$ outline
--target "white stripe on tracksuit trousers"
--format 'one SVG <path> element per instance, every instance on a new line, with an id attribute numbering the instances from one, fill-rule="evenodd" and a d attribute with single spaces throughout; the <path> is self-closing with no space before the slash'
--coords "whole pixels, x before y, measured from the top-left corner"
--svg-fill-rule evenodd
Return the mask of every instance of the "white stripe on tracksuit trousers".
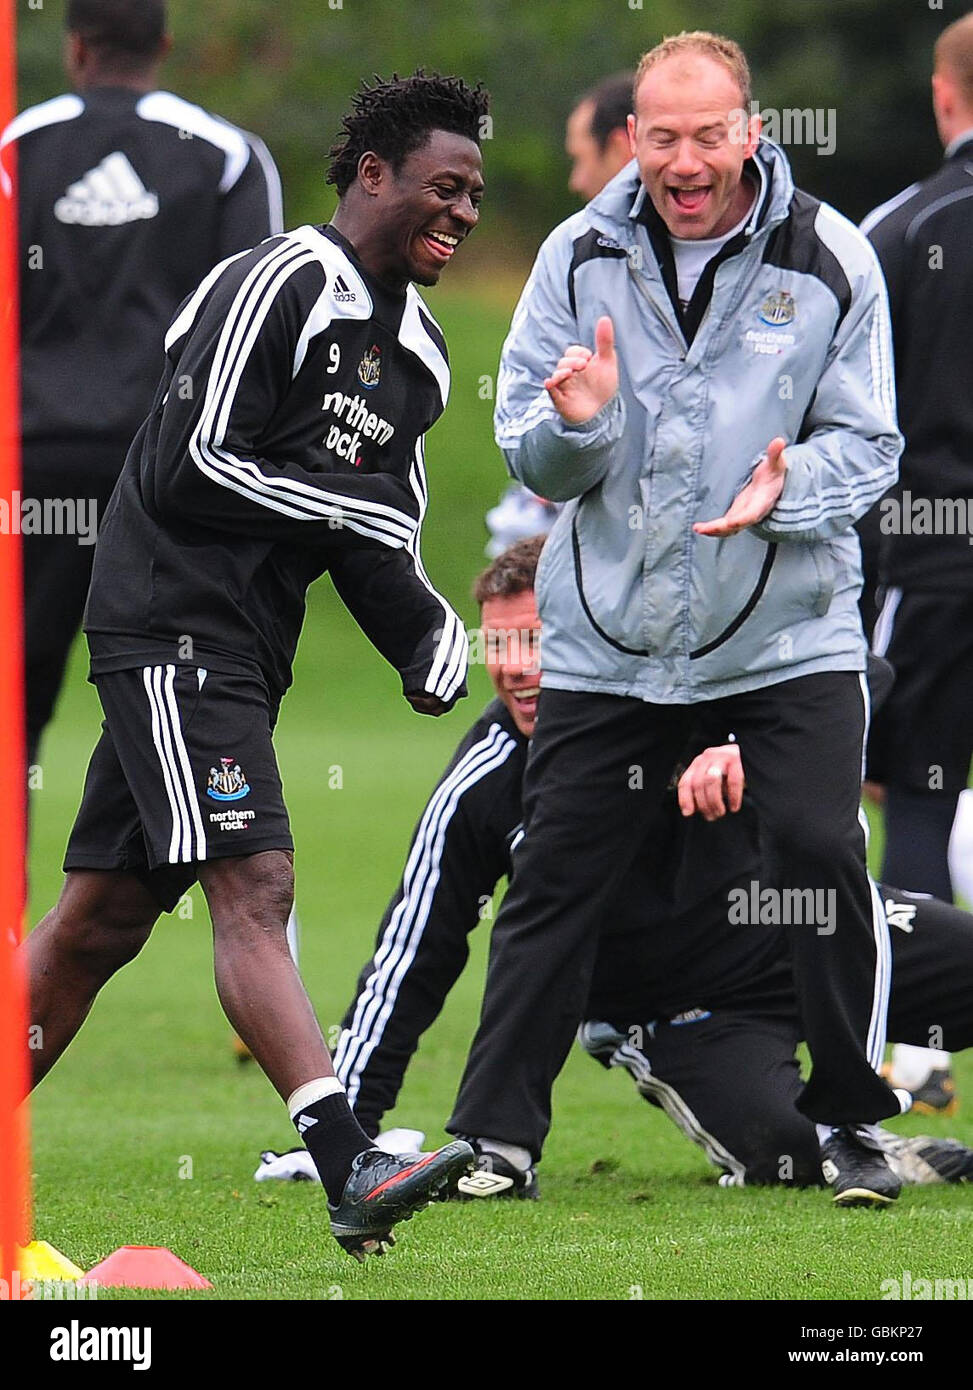
<path id="1" fill-rule="evenodd" d="M 876 945 L 876 967 L 872 1009 L 866 1047 L 868 1059 L 875 1070 L 879 1071 L 883 1062 L 886 1040 L 887 1015 L 891 989 L 892 958 L 890 937 L 883 904 L 876 883 L 869 872 L 868 878 L 872 903 L 873 932 Z M 867 744 L 871 715 L 870 697 L 867 679 L 864 673 L 859 678 L 865 710 L 865 725 L 862 756 L 862 776 L 864 779 Z M 864 807 L 859 808 L 859 818 L 865 838 L 866 850 L 869 842 L 870 829 Z"/>
<path id="2" fill-rule="evenodd" d="M 347 1091 L 349 1103 L 354 1107 L 370 1057 L 380 1043 L 397 1002 L 399 989 L 419 950 L 439 876 L 441 859 L 448 825 L 465 791 L 498 767 L 515 751 L 517 743 L 495 723 L 484 739 L 473 745 L 435 790 L 421 818 L 403 876 L 403 893 L 393 912 L 374 957 L 374 969 L 357 1000 L 350 1029 L 343 1029 L 334 1057 L 335 1072 Z"/>

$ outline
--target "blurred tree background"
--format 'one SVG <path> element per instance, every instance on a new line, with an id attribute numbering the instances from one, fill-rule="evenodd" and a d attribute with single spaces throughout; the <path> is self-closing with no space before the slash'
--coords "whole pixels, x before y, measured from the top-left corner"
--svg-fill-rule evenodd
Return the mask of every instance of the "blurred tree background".
<path id="1" fill-rule="evenodd" d="M 718 29 L 743 43 L 753 67 L 755 96 L 763 108 L 833 108 L 836 144 L 829 156 L 801 144 L 788 147 L 798 183 L 855 218 L 934 168 L 941 155 L 928 99 L 931 50 L 939 31 L 968 8 L 959 0 L 723 0 L 719 5 L 691 0 L 404 0 L 169 0 L 175 50 L 164 71 L 162 84 L 264 137 L 283 171 L 288 224 L 327 219 L 334 195 L 323 183 L 327 154 L 350 96 L 363 76 L 409 72 L 420 65 L 484 81 L 493 95 L 493 137 L 484 147 L 489 199 L 482 228 L 453 276 L 508 266 L 519 273 L 550 226 L 576 208 L 567 188 L 562 124 L 576 97 L 603 75 L 634 64 L 640 54 L 666 34 L 699 27 Z M 33 104 L 65 89 L 60 57 L 64 0 L 19 0 L 20 106 Z"/>

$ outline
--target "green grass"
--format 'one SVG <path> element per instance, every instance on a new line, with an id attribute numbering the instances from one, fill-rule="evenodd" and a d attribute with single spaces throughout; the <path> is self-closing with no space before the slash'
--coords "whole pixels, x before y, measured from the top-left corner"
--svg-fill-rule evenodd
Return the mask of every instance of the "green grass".
<path id="1" fill-rule="evenodd" d="M 198 898 L 191 919 L 166 918 L 138 960 L 107 987 L 78 1039 L 35 1097 L 32 1110 L 35 1232 L 87 1268 L 121 1244 L 167 1244 L 214 1282 L 215 1294 L 188 1297 L 240 1299 L 631 1299 L 793 1299 L 878 1298 L 882 1280 L 910 1269 L 914 1278 L 971 1275 L 973 1204 L 964 1190 L 910 1190 L 891 1213 L 836 1212 L 825 1193 L 718 1189 L 708 1164 L 659 1113 L 637 1098 L 629 1080 L 573 1054 L 556 1089 L 554 1130 L 543 1162 L 541 1202 L 438 1206 L 402 1228 L 399 1246 L 387 1259 L 358 1267 L 331 1242 L 320 1191 L 304 1185 L 256 1185 L 251 1179 L 262 1147 L 290 1147 L 295 1139 L 283 1108 L 255 1067 L 235 1064 L 212 983 L 208 919 Z M 305 978 L 326 1031 L 340 1019 L 398 873 L 413 822 L 445 759 L 488 695 L 484 673 L 473 671 L 471 698 L 446 720 L 420 719 L 399 698 L 397 679 L 368 648 L 325 583 L 314 592 L 293 690 L 284 705 L 277 743 L 295 830 Z M 497 497 L 505 476 L 489 438 L 490 402 L 479 398 L 479 377 L 493 372 L 510 305 L 439 294 L 432 302 L 449 335 L 454 362 L 454 399 L 430 446 L 432 508 L 425 547 L 429 571 L 472 622 L 468 590 L 483 551 L 483 511 Z M 60 860 L 101 716 L 79 647 L 43 759 L 44 788 L 35 794 L 31 871 L 31 920 L 46 910 L 58 892 Z M 440 1138 L 477 1015 L 488 937 L 481 928 L 469 968 L 412 1065 L 394 1120 Z M 955 1133 L 973 1144 L 973 1122 L 965 1112 L 953 1121 L 904 1119 L 896 1126 L 907 1132 Z M 960 1089 L 973 1096 L 973 1066 L 963 1057 L 956 1063 Z M 328 768 L 342 766 L 343 789 L 328 790 Z"/>

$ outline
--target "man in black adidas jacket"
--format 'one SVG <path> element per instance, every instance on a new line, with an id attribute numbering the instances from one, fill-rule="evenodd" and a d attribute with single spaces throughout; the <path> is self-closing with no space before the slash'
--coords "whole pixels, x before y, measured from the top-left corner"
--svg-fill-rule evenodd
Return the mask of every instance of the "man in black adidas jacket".
<path id="1" fill-rule="evenodd" d="M 581 1042 L 599 1061 L 630 1070 L 642 1095 L 662 1107 L 688 1138 L 699 1144 L 732 1185 L 780 1181 L 811 1185 L 822 1180 L 815 1126 L 795 1108 L 802 1084 L 795 1054 L 801 1030 L 783 927 L 762 923 L 751 910 L 762 864 L 755 813 L 744 795 L 740 751 L 732 744 L 694 759 L 649 832 L 655 854 L 638 856 L 604 923 Z M 461 741 L 417 823 L 402 879 L 382 918 L 374 956 L 364 968 L 335 1053 L 335 1067 L 363 1129 L 377 1136 L 383 1115 L 394 1107 L 409 1061 L 468 960 L 468 935 L 490 912 L 494 888 L 512 870 L 511 851 L 522 831 L 522 782 L 540 682 L 540 623 L 532 586 L 543 536 L 513 544 L 480 575 L 473 590 L 482 612 L 484 655 L 497 694 Z M 893 936 L 895 970 L 890 1009 L 890 1037 L 906 1042 L 925 1042 L 934 1026 L 953 1048 L 973 1046 L 973 998 L 955 981 L 973 977 L 973 918 L 945 904 L 884 887 L 880 890 Z M 900 1141 L 878 1129 L 875 1135 L 902 1181 L 973 1177 L 973 1153 L 952 1141 Z M 522 1196 L 537 1195 L 528 1155 L 487 1140 L 477 1162 Z M 267 1154 L 261 1176 L 289 1176 L 306 1170 L 299 1156 Z M 878 662 L 873 697 L 883 682 Z M 727 902 L 741 906 L 735 921 Z M 484 1196 L 498 1190 L 484 1181 Z"/>
<path id="2" fill-rule="evenodd" d="M 49 509 L 61 525 L 40 530 L 24 513 L 25 624 L 28 763 L 35 763 L 42 731 L 52 715 L 70 647 L 80 625 L 98 526 L 132 438 L 148 411 L 162 365 L 161 339 L 176 307 L 214 264 L 282 230 L 280 183 L 274 163 L 261 141 L 158 86 L 159 67 L 169 49 L 164 0 L 68 0 L 65 62 L 73 91 L 23 111 L 2 135 L 3 178 L 18 170 L 20 266 L 23 469 L 23 497 Z"/>
<path id="3" fill-rule="evenodd" d="M 869 740 L 869 778 L 885 785 L 886 848 L 883 875 L 946 899 L 953 897 L 946 853 L 959 794 L 968 784 L 973 738 L 973 345 L 973 13 L 944 29 L 934 51 L 933 106 L 946 157 L 940 169 L 871 213 L 863 225 L 879 256 L 888 285 L 893 331 L 900 429 L 906 438 L 898 486 L 876 509 L 881 544 L 880 573 L 886 599 L 874 631 L 874 648 L 891 662 L 897 674 L 892 694 L 874 723 Z"/>
<path id="4" fill-rule="evenodd" d="M 293 892 L 293 846 L 271 737 L 303 622 L 306 587 L 327 571 L 363 629 L 402 675 L 404 694 L 417 711 L 442 714 L 464 693 L 467 645 L 462 623 L 424 574 L 418 541 L 427 502 L 423 436 L 444 410 L 450 382 L 445 343 L 412 283 L 431 285 L 475 224 L 483 187 L 479 141 L 487 94 L 454 78 L 418 75 L 360 90 L 333 151 L 329 176 L 341 198 L 332 224 L 299 228 L 220 263 L 181 306 L 166 336 L 165 370 L 150 414 L 132 444 L 99 537 L 85 622 L 93 676 L 106 717 L 65 859 L 67 878 L 59 902 L 28 939 L 32 1018 L 45 1042 L 32 1056 L 40 1080 L 75 1035 L 102 984 L 139 951 L 157 918 L 198 878 L 213 918 L 217 993 L 232 1025 L 278 1090 L 317 1164 L 331 1203 L 332 1232 L 356 1257 L 380 1250 L 390 1226 L 458 1177 L 472 1153 L 462 1141 L 419 1165 L 400 1165 L 373 1150 L 350 1111 L 285 939 Z"/>

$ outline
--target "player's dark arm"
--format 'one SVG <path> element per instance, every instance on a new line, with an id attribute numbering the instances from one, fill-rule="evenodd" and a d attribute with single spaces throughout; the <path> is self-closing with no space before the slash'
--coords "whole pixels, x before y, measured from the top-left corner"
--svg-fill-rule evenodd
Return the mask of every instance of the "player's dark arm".
<path id="1" fill-rule="evenodd" d="M 314 253 L 284 242 L 270 254 L 241 256 L 217 268 L 183 307 L 166 336 L 169 386 L 156 408 L 161 412 L 155 457 L 142 485 L 159 518 L 193 523 L 229 533 L 334 546 L 406 546 L 415 539 L 420 517 L 420 501 L 407 482 L 389 473 L 351 474 L 310 471 L 292 460 L 266 457 L 261 446 L 274 416 L 284 402 L 298 368 L 304 328 L 324 286 L 324 274 Z"/>
<path id="2" fill-rule="evenodd" d="M 283 200 L 279 173 L 267 147 L 258 137 L 248 134 L 246 138 L 251 151 L 248 162 L 234 184 L 222 196 L 219 213 L 217 260 L 221 261 L 255 245 L 269 236 L 283 232 Z"/>
<path id="3" fill-rule="evenodd" d="M 493 823 L 498 781 L 509 771 L 508 760 L 513 759 L 518 779 L 521 773 L 515 740 L 496 725 L 456 757 L 430 797 L 416 828 L 402 879 L 383 917 L 374 956 L 362 972 L 355 1001 L 344 1018 L 344 1029 L 335 1057 L 335 1068 L 362 1123 L 376 1131 L 383 1114 L 394 1105 L 409 1061 L 426 1029 L 434 1022 L 468 959 L 468 936 L 490 904 L 498 880 L 506 872 L 505 841 Z"/>
<path id="4" fill-rule="evenodd" d="M 458 616 L 429 583 L 421 567 L 408 549 L 392 551 L 347 551 L 329 569 L 334 586 L 360 628 L 384 658 L 400 673 L 404 696 L 412 701 L 434 698 L 437 707 L 423 712 L 443 713 L 467 693 L 464 676 L 468 646 L 465 632 Z"/>

